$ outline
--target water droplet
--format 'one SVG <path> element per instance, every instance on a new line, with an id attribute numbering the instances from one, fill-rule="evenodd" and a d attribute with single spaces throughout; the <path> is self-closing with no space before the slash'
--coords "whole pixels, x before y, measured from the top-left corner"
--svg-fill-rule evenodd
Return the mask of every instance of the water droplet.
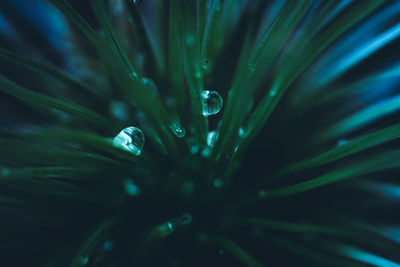
<path id="1" fill-rule="evenodd" d="M 266 191 L 262 190 L 261 189 L 258 193 L 258 195 L 260 198 L 264 198 L 266 195 Z"/>
<path id="2" fill-rule="evenodd" d="M 145 140 L 143 132 L 138 128 L 136 127 L 128 127 L 124 129 L 114 138 L 114 144 L 119 147 L 132 153 L 138 156 L 139 155 L 141 154 L 141 151 L 144 145 Z"/>
<path id="3" fill-rule="evenodd" d="M 337 145 L 338 147 L 346 144 L 347 142 L 348 144 L 348 141 L 344 139 L 340 139 L 337 143 Z"/>
<path id="4" fill-rule="evenodd" d="M 223 102 L 222 98 L 218 92 L 206 90 L 207 91 L 203 91 L 201 95 L 202 99 L 202 113 L 204 116 L 208 116 L 213 115 L 217 113 L 221 110 L 223 103 Z"/>
<path id="5" fill-rule="evenodd" d="M 112 250 L 114 246 L 113 242 L 108 240 L 103 244 L 103 249 L 107 251 Z"/>
<path id="6" fill-rule="evenodd" d="M 191 155 L 192 154 L 197 154 L 199 151 L 199 147 L 196 145 L 192 145 L 190 148 Z"/>
<path id="7" fill-rule="evenodd" d="M 219 188 L 223 185 L 223 181 L 220 179 L 215 179 L 213 185 L 214 183 L 214 187 Z"/>
<path id="8" fill-rule="evenodd" d="M 241 126 L 238 131 L 238 135 L 241 139 L 242 138 L 245 136 L 245 132 Z"/>
<path id="9" fill-rule="evenodd" d="M 201 151 L 201 155 L 205 158 L 206 158 L 210 157 L 211 153 L 211 149 L 210 147 L 206 147 Z"/>
<path id="10" fill-rule="evenodd" d="M 130 195 L 131 196 L 138 196 L 140 193 L 140 188 L 135 184 L 134 183 L 131 179 L 125 179 L 124 182 L 124 187 L 126 194 Z"/>
<path id="11" fill-rule="evenodd" d="M 138 4 L 142 1 L 140 0 L 133 0 L 134 5 L 135 4 Z"/>
<path id="12" fill-rule="evenodd" d="M 186 225 L 191 223 L 192 222 L 192 218 L 190 214 L 186 213 L 185 213 L 181 215 L 180 219 L 182 223 Z"/>
<path id="13" fill-rule="evenodd" d="M 269 91 L 269 95 L 272 97 L 274 97 L 277 93 L 277 89 L 272 89 Z"/>
<path id="14" fill-rule="evenodd" d="M 86 265 L 89 261 L 89 257 L 87 257 L 81 256 L 79 260 L 81 265 Z"/>
<path id="15" fill-rule="evenodd" d="M 159 94 L 157 88 L 157 87 L 154 82 L 151 79 L 145 78 L 143 76 L 142 81 L 145 86 L 153 95 L 158 96 Z"/>
<path id="16" fill-rule="evenodd" d="M 170 234 L 172 233 L 174 229 L 173 230 L 173 226 L 172 222 L 167 222 L 159 226 L 159 230 L 161 233 L 161 234 L 165 236 Z"/>
<path id="17" fill-rule="evenodd" d="M 139 78 L 138 74 L 136 74 L 138 73 L 134 71 L 130 73 L 130 77 L 135 80 Z"/>
<path id="18" fill-rule="evenodd" d="M 10 169 L 6 168 L 2 168 L 1 173 L 1 175 L 5 177 L 6 175 L 7 177 L 10 173 Z"/>
<path id="19" fill-rule="evenodd" d="M 121 121 L 126 121 L 128 118 L 128 109 L 127 105 L 122 102 L 113 100 L 110 104 L 110 112 L 113 116 Z"/>
<path id="20" fill-rule="evenodd" d="M 184 137 L 186 132 L 185 130 L 186 129 L 182 127 L 180 121 L 178 120 L 176 120 L 171 123 L 170 127 L 175 135 L 179 138 L 180 138 Z"/>
<path id="21" fill-rule="evenodd" d="M 204 59 L 202 63 L 202 69 L 205 71 L 209 69 L 210 67 L 210 63 L 208 59 Z"/>
<path id="22" fill-rule="evenodd" d="M 207 138 L 207 142 L 208 146 L 213 147 L 218 137 L 218 132 L 216 131 L 212 131 L 208 133 Z"/>

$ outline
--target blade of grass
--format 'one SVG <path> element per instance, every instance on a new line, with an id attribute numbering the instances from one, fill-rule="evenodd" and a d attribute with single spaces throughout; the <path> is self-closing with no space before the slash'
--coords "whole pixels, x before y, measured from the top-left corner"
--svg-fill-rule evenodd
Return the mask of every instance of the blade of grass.
<path id="1" fill-rule="evenodd" d="M 243 121 L 247 113 L 249 102 L 254 92 L 265 75 L 271 63 L 287 41 L 291 33 L 304 15 L 312 1 L 295 1 L 289 0 L 286 3 L 270 28 L 265 34 L 261 36 L 251 50 L 248 58 L 244 65 L 240 65 L 239 72 L 235 77 L 232 87 L 232 96 L 228 100 L 224 114 L 223 121 L 219 135 L 226 137 L 218 140 L 215 146 L 215 151 L 217 151 L 221 159 L 226 159 L 226 156 L 233 152 L 233 145 L 236 139 L 239 128 Z"/>
<path id="2" fill-rule="evenodd" d="M 383 117 L 393 113 L 400 110 L 400 94 L 393 97 L 388 98 L 353 114 L 334 124 L 330 126 L 319 135 L 317 142 L 323 142 L 346 134 L 359 128 L 369 124 Z"/>
<path id="3" fill-rule="evenodd" d="M 292 56 L 284 57 L 277 68 L 281 70 L 275 79 L 268 94 L 264 97 L 251 116 L 246 127 L 249 134 L 240 145 L 236 154 L 237 155 L 241 154 L 243 150 L 259 133 L 286 90 L 294 81 L 315 59 L 319 55 L 334 41 L 351 27 L 365 17 L 375 10 L 385 2 L 385 0 L 378 1 L 366 1 L 349 12 L 342 18 L 333 23 L 323 34 L 316 36 L 303 52 L 299 52 L 296 60 Z M 293 61 L 298 62 L 298 64 L 294 64 Z"/>
<path id="4" fill-rule="evenodd" d="M 255 259 L 247 252 L 242 248 L 234 242 L 226 238 L 220 237 L 214 237 L 210 236 L 208 237 L 207 238 L 207 243 L 213 244 L 223 248 L 224 250 L 229 252 L 231 255 L 235 257 L 242 262 L 245 266 L 254 267 L 259 267 L 264 266 Z"/>
<path id="5" fill-rule="evenodd" d="M 141 42 L 142 49 L 143 47 L 144 53 L 148 58 L 146 65 L 147 72 L 154 74 L 157 78 L 161 76 L 163 72 L 164 67 L 164 63 L 162 61 L 161 52 L 155 49 L 156 45 L 152 43 L 152 38 L 150 37 L 150 33 L 140 12 L 137 5 L 132 1 L 126 0 L 128 9 L 133 22 L 134 28 L 138 36 L 141 36 L 137 40 Z"/>
<path id="6" fill-rule="evenodd" d="M 41 62 L 30 57 L 15 53 L 2 48 L 0 48 L 0 58 L 2 58 L 29 68 L 36 72 L 41 73 L 48 77 L 56 79 L 64 83 L 67 87 L 77 91 L 81 90 L 89 92 L 94 95 L 98 97 L 100 96 L 100 92 L 80 82 L 75 80 L 62 70 L 55 66 L 46 62 Z"/>
<path id="7" fill-rule="evenodd" d="M 88 121 L 92 122 L 105 128 L 108 130 L 113 127 L 114 123 L 107 119 L 86 108 L 80 106 L 72 103 L 70 103 L 37 93 L 30 90 L 24 88 L 16 84 L 5 78 L 0 76 L 0 90 L 34 106 L 43 106 L 49 108 L 53 108 L 70 113 L 70 114 Z"/>
<path id="8" fill-rule="evenodd" d="M 384 170 L 390 168 L 395 168 L 400 166 L 399 160 L 400 158 L 400 151 L 391 151 L 369 158 L 358 163 L 352 164 L 346 167 L 329 172 L 321 176 L 301 183 L 289 186 L 271 190 L 265 190 L 265 194 L 263 194 L 263 198 L 275 198 L 284 197 L 304 192 L 335 182 L 346 179 L 354 178 L 362 175 L 379 171 Z"/>
<path id="9" fill-rule="evenodd" d="M 93 233 L 84 241 L 80 250 L 72 262 L 70 266 L 73 267 L 81 267 L 85 262 L 90 261 L 90 257 L 96 248 L 100 246 L 106 241 L 107 237 L 107 233 L 111 227 L 115 224 L 115 218 L 111 218 L 106 220 L 99 224 Z"/>
<path id="10" fill-rule="evenodd" d="M 281 175 L 287 174 L 306 169 L 319 166 L 348 156 L 361 151 L 369 148 L 375 146 L 388 142 L 399 137 L 400 135 L 400 124 L 396 124 L 376 131 L 366 135 L 348 141 L 342 145 L 336 147 L 326 152 L 320 154 L 314 157 L 303 160 L 288 167 L 279 172 L 278 176 Z"/>

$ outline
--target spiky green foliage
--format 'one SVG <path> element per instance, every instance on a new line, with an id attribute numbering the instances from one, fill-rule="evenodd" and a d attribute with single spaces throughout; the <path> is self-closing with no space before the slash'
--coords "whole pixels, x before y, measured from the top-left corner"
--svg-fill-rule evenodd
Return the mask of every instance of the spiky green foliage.
<path id="1" fill-rule="evenodd" d="M 1 58 L 0 95 L 0 206 L 1 266 L 376 266 L 399 266 L 400 219 L 398 215 L 400 188 L 397 175 L 400 165 L 398 138 L 400 134 L 399 114 L 400 54 L 398 37 L 400 33 L 400 4 L 395 0 L 336 1 L 302 0 L 271 1 L 209 0 L 100 0 L 84 1 L 48 0 L 25 1 L 25 7 L 8 0 L 0 2 Z M 113 138 L 129 125 L 138 127 L 144 132 L 145 144 L 140 154 L 113 142 Z M 223 109 L 215 115 L 204 116 L 203 90 L 214 90 L 223 97 Z M 34 23 L 41 14 L 58 23 L 59 34 L 54 37 L 43 23 Z M 36 8 L 42 12 L 32 21 Z M 56 45 L 47 43 L 51 38 L 58 40 Z"/>

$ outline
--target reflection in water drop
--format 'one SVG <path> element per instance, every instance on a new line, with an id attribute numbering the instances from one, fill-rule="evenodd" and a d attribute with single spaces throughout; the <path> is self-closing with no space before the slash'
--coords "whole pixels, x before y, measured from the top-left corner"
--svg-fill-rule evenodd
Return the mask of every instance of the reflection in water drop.
<path id="1" fill-rule="evenodd" d="M 221 110 L 223 103 L 222 97 L 221 97 L 218 92 L 206 90 L 207 91 L 203 91 L 201 95 L 202 99 L 202 113 L 204 116 L 208 116 L 216 114 Z"/>
<path id="2" fill-rule="evenodd" d="M 145 141 L 144 136 L 142 132 L 139 128 L 135 127 L 129 127 L 125 128 L 115 137 L 113 141 L 115 145 L 136 155 L 140 155 Z"/>

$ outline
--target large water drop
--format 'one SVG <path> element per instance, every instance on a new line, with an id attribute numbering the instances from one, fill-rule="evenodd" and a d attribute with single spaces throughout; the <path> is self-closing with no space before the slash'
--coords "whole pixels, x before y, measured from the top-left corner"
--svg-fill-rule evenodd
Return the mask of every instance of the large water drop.
<path id="1" fill-rule="evenodd" d="M 128 127 L 123 129 L 114 139 L 114 144 L 119 147 L 132 153 L 138 156 L 139 155 L 141 154 L 141 151 L 144 145 L 145 140 L 143 132 L 139 129 L 139 128 L 131 126 L 133 127 Z"/>
<path id="2" fill-rule="evenodd" d="M 218 92 L 206 90 L 201 93 L 202 103 L 202 113 L 204 116 L 208 116 L 213 115 L 217 113 L 221 110 L 223 103 L 223 102 L 222 98 Z"/>

